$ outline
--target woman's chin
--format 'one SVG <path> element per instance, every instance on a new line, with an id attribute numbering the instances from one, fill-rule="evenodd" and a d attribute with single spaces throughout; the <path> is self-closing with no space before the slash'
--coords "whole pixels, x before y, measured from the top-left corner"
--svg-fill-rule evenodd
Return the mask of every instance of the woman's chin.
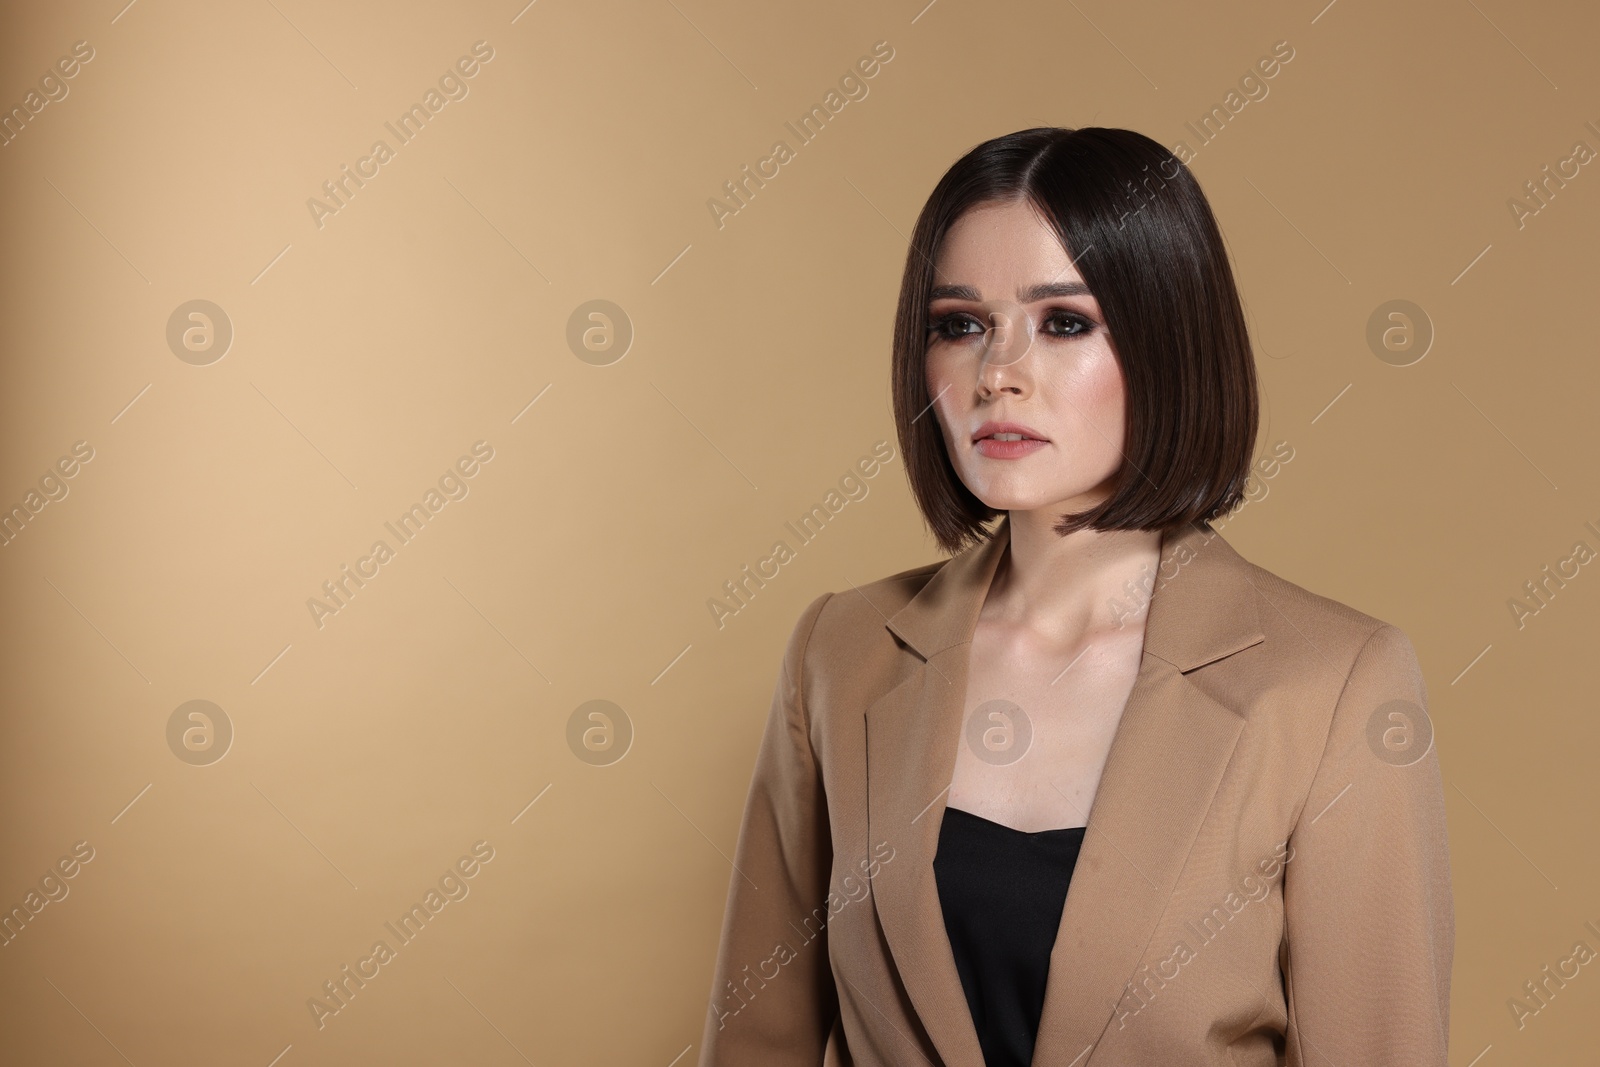
<path id="1" fill-rule="evenodd" d="M 1058 503 L 1048 498 L 1036 494 L 1020 493 L 988 493 L 975 495 L 988 507 L 998 511 L 1023 513 L 1048 508 L 1054 509 L 1059 507 Z"/>

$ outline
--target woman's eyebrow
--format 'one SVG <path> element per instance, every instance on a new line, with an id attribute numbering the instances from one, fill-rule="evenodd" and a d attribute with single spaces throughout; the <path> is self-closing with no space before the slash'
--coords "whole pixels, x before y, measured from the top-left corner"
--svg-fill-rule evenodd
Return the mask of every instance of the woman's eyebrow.
<path id="1" fill-rule="evenodd" d="M 1037 284 L 1018 294 L 1019 302 L 1028 303 L 1051 298 L 1061 297 L 1088 296 L 1092 295 L 1090 288 L 1080 280 L 1071 282 L 1057 282 Z"/>
<path id="2" fill-rule="evenodd" d="M 1029 303 L 1052 298 L 1092 295 L 1090 288 L 1082 281 L 1039 283 L 1017 294 L 1019 302 Z M 976 288 L 965 285 L 943 285 L 934 287 L 929 294 L 929 302 L 944 299 L 954 299 L 978 302 L 983 298 Z"/>

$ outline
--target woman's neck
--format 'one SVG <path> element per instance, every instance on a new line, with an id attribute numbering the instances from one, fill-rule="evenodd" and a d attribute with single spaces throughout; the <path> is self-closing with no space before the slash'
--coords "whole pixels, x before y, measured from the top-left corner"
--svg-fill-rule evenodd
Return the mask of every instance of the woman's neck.
<path id="1" fill-rule="evenodd" d="M 1061 508 L 1009 512 L 1009 544 L 1001 560 L 983 608 L 983 618 L 1023 627 L 1048 638 L 1072 641 L 1087 633 L 1119 630 L 1132 625 L 1143 626 L 1158 567 L 1162 536 L 1160 531 L 1118 531 L 1078 530 L 1064 537 L 1053 529 Z"/>

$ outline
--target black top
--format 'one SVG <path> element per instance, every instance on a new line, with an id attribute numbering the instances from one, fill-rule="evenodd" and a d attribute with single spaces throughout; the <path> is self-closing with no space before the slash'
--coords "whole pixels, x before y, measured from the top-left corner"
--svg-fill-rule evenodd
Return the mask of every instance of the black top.
<path id="1" fill-rule="evenodd" d="M 987 1067 L 1029 1067 L 1041 1017 L 1050 958 L 1071 878 L 1085 833 L 1084 826 L 1027 833 L 947 805 L 933 867 L 948 936 Z"/>

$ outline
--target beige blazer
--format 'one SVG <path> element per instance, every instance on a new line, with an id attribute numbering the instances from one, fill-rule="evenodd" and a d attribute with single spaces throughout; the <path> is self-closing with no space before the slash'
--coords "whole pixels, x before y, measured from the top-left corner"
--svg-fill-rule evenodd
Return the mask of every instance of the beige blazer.
<path id="1" fill-rule="evenodd" d="M 1441 776 L 1415 650 L 1401 629 L 1298 587 L 1245 560 L 1210 527 L 1187 527 L 1165 539 L 1138 675 L 1109 753 L 1054 944 L 1033 1064 L 1084 1067 L 1131 1065 L 1276 1065 L 1445 1067 L 1454 925 Z M 982 1066 L 983 1058 L 947 938 L 931 866 L 962 729 L 971 634 L 1010 532 L 1004 519 L 992 539 L 951 559 L 813 601 L 791 635 L 753 773 L 732 872 L 700 1065 Z"/>

